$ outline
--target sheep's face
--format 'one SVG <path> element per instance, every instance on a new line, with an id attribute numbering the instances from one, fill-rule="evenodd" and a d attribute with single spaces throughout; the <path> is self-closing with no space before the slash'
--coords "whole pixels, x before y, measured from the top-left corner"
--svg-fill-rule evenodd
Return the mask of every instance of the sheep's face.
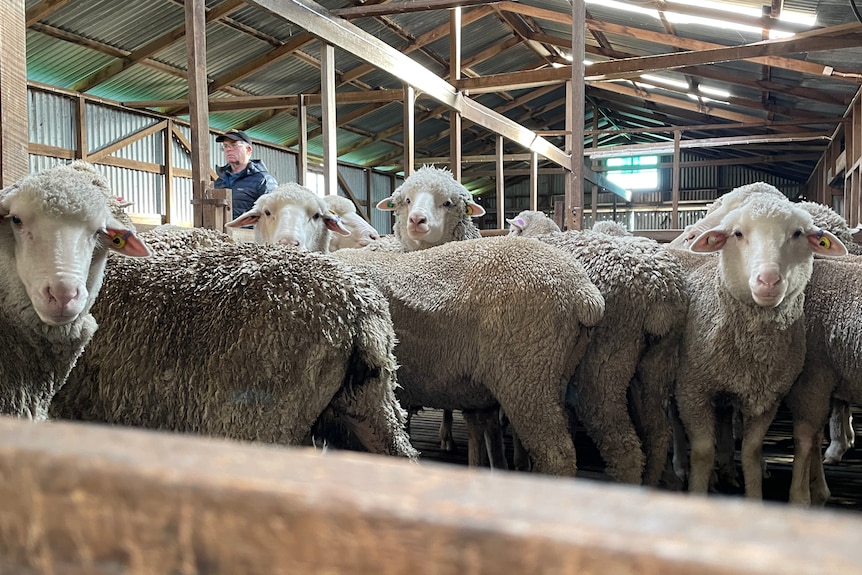
<path id="1" fill-rule="evenodd" d="M 373 227 L 355 212 L 341 215 L 341 223 L 346 229 L 350 231 L 350 235 L 330 234 L 330 251 L 334 251 L 345 248 L 362 248 L 367 246 L 380 239 L 379 235 L 375 228 Z"/>
<path id="2" fill-rule="evenodd" d="M 4 191 L 0 203 L 3 230 L 1 234 L 4 258 L 14 257 L 18 278 L 2 278 L 4 283 L 19 281 L 24 287 L 35 312 L 45 324 L 57 326 L 70 323 L 89 310 L 101 286 L 107 250 L 111 248 L 128 255 L 149 256 L 149 248 L 110 215 L 106 197 L 99 191 L 87 186 L 87 179 L 94 176 L 68 169 L 60 175 L 62 167 L 25 179 L 22 183 Z M 12 266 L 8 258 L 6 264 Z"/>
<path id="3" fill-rule="evenodd" d="M 698 236 L 692 243 L 691 250 L 698 252 L 720 251 L 720 271 L 723 285 L 736 298 L 742 301 L 750 301 L 762 307 L 776 307 L 788 297 L 792 297 L 802 292 L 811 276 L 813 253 L 831 256 L 846 255 L 846 249 L 839 239 L 829 232 L 814 227 L 811 217 L 808 213 L 785 200 L 779 201 L 758 197 L 727 213 L 718 226 Z"/>
<path id="4" fill-rule="evenodd" d="M 261 196 L 250 210 L 225 225 L 231 227 L 254 226 L 256 242 L 264 244 L 282 244 L 306 251 L 325 252 L 329 251 L 330 232 L 347 236 L 352 233 L 342 224 L 338 215 L 330 211 L 318 196 L 306 188 L 294 183 L 288 183 L 269 193 Z"/>
<path id="5" fill-rule="evenodd" d="M 426 166 L 407 178 L 392 196 L 378 203 L 377 208 L 386 211 L 395 211 L 397 219 L 395 226 L 396 235 L 403 241 L 407 241 L 414 249 L 422 249 L 442 244 L 455 239 L 453 235 L 457 224 L 465 218 L 479 217 L 485 214 L 485 210 L 473 201 L 471 194 L 455 180 L 449 171 Z"/>

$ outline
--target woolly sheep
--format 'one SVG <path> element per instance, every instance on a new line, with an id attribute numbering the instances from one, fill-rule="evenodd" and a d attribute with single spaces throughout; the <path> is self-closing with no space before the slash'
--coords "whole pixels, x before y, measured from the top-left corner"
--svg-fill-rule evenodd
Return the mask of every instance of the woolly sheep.
<path id="1" fill-rule="evenodd" d="M 539 240 L 573 255 L 585 268 L 590 279 L 599 289 L 605 300 L 605 313 L 602 321 L 598 324 L 579 368 L 575 386 L 577 399 L 574 403 L 578 417 L 599 449 L 609 474 L 617 480 L 632 483 L 657 484 L 665 465 L 669 438 L 665 409 L 669 397 L 677 359 L 677 341 L 684 327 L 687 303 L 680 266 L 674 257 L 656 242 L 628 236 L 610 236 L 599 231 L 573 231 L 537 236 Z M 637 393 L 643 442 L 639 439 L 634 422 L 629 414 L 627 398 L 630 393 Z"/>
<path id="2" fill-rule="evenodd" d="M 230 228 L 237 228 L 254 225 L 255 243 L 278 243 L 316 252 L 329 252 L 330 232 L 346 236 L 351 232 L 342 224 L 339 217 L 329 209 L 326 203 L 312 191 L 294 182 L 290 182 L 281 185 L 273 191 L 258 197 L 251 209 L 224 225 Z"/>
<path id="3" fill-rule="evenodd" d="M 350 235 L 330 234 L 329 250 L 334 251 L 344 248 L 363 248 L 380 239 L 380 235 L 374 227 L 358 214 L 356 208 L 350 199 L 336 195 L 328 195 L 323 197 L 324 203 L 328 206 L 329 210 L 339 216 L 343 226 L 350 231 Z"/>
<path id="4" fill-rule="evenodd" d="M 135 257 L 150 255 L 147 246 L 112 216 L 109 207 L 110 191 L 106 182 L 91 165 L 79 161 L 68 165 L 61 165 L 27 177 L 0 191 L 0 216 L 4 220 L 0 230 L 0 343 L 4 351 L 0 367 L 0 413 L 45 420 L 52 396 L 64 383 L 68 374 L 98 327 L 90 311 L 101 289 L 108 250 Z"/>
<path id="5" fill-rule="evenodd" d="M 592 227 L 592 231 L 614 236 L 633 236 L 622 223 L 611 220 L 596 221 Z"/>
<path id="6" fill-rule="evenodd" d="M 561 231 L 558 225 L 549 217 L 544 213 L 540 211 L 524 210 L 511 219 L 506 220 L 510 226 L 509 235 L 514 236 L 533 237 L 533 236 Z"/>
<path id="7" fill-rule="evenodd" d="M 455 180 L 452 172 L 446 169 L 426 165 L 407 177 L 391 196 L 379 202 L 376 207 L 381 210 L 395 212 L 394 236 L 397 242 L 383 242 L 374 248 L 382 250 L 415 251 L 454 241 L 480 238 L 481 234 L 471 219 L 485 215 L 485 210 L 473 200 L 473 196 L 465 187 Z M 502 455 L 502 430 L 486 427 L 494 419 L 479 415 L 486 424 L 484 432 L 475 428 L 480 424 L 468 413 L 465 417 L 470 437 L 477 437 L 485 433 L 495 436 L 488 440 L 492 448 L 490 454 L 492 467 L 505 467 L 505 459 Z M 445 409 L 439 433 L 442 449 L 450 451 L 456 449 L 452 433 L 452 413 Z M 481 449 L 470 441 L 469 456 L 471 463 L 478 462 Z"/>
<path id="8" fill-rule="evenodd" d="M 448 243 L 423 250 L 404 253 L 342 249 L 332 254 L 371 276 L 389 300 L 398 342 L 399 384 L 398 396 L 404 404 L 453 410 L 488 409 L 499 405 L 505 412 L 535 462 L 534 471 L 571 476 L 576 471 L 575 454 L 563 400 L 565 386 L 573 374 L 589 339 L 587 327 L 599 323 L 604 309 L 604 299 L 575 260 L 563 252 L 527 238 L 488 238 Z"/>
<path id="9" fill-rule="evenodd" d="M 483 216 L 486 211 L 473 200 L 472 194 L 455 179 L 451 171 L 431 166 L 424 166 L 405 179 L 392 195 L 376 204 L 377 209 L 395 212 L 396 221 L 393 227 L 394 234 L 407 251 L 421 250 L 451 241 L 478 238 L 482 235 L 470 219 Z"/>
<path id="10" fill-rule="evenodd" d="M 690 305 L 675 386 L 676 403 L 691 446 L 689 490 L 706 493 L 715 455 L 715 421 L 714 402 L 727 398 L 740 410 L 745 424 L 742 451 L 743 475 L 747 497 L 762 497 L 761 453 L 763 438 L 780 402 L 802 369 L 805 341 L 802 307 L 805 287 L 811 275 L 813 254 L 844 255 L 847 249 L 832 233 L 814 227 L 811 216 L 782 196 L 766 193 L 752 195 L 741 208 L 730 210 L 717 226 L 700 234 L 689 246 L 693 252 L 719 252 L 717 259 L 675 252 L 685 266 Z"/>
<path id="11" fill-rule="evenodd" d="M 92 311 L 102 326 L 51 407 L 51 416 L 288 444 L 301 443 L 327 406 L 346 421 L 369 451 L 416 458 L 404 428 L 405 415 L 394 395 L 396 384 L 395 336 L 386 300 L 375 288 L 344 265 L 321 254 L 302 252 L 287 246 L 260 246 L 252 244 L 225 244 L 216 247 L 162 252 L 135 264 L 113 258 L 107 266 L 104 293 Z M 156 335 L 152 329 L 170 318 Z"/>
<path id="12" fill-rule="evenodd" d="M 862 258 L 853 257 L 830 260 L 815 260 L 813 272 L 807 290 L 804 307 L 807 343 L 804 369 L 785 400 L 793 415 L 794 429 L 794 453 L 793 472 L 789 498 L 791 503 L 808 504 L 824 504 L 829 496 L 820 455 L 823 428 L 829 416 L 830 401 L 833 396 L 844 402 L 862 402 L 862 337 L 859 301 L 859 294 L 862 289 Z"/>
<path id="13" fill-rule="evenodd" d="M 852 424 L 852 416 L 849 404 L 839 400 L 833 400 L 832 412 L 829 423 L 831 441 L 824 455 L 824 463 L 834 464 L 840 462 L 844 454 L 855 442 L 855 436 Z M 853 238 L 853 234 L 844 218 L 828 206 L 815 202 L 804 201 L 798 204 L 811 214 L 815 224 L 835 234 L 846 246 L 850 254 L 862 255 L 862 245 L 857 244 Z"/>

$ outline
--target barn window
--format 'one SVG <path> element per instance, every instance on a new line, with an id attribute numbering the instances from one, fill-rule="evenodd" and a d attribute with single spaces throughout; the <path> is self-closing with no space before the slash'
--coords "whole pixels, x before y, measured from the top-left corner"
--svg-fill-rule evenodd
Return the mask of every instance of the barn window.
<path id="1" fill-rule="evenodd" d="M 607 159 L 607 177 L 614 183 L 627 190 L 634 191 L 642 191 L 655 190 L 659 189 L 658 156 L 651 155 L 649 156 L 615 157 Z"/>

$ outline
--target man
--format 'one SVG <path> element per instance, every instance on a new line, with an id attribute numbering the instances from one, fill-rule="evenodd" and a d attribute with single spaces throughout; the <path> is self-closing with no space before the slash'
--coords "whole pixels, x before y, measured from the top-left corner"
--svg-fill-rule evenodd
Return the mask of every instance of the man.
<path id="1" fill-rule="evenodd" d="M 262 161 L 250 159 L 253 145 L 249 137 L 243 131 L 233 130 L 217 137 L 216 142 L 221 143 L 228 163 L 222 167 L 217 167 L 218 178 L 214 183 L 214 188 L 228 188 L 232 189 L 233 209 L 233 218 L 237 217 L 250 209 L 258 197 L 277 188 L 277 181 L 268 171 Z"/>

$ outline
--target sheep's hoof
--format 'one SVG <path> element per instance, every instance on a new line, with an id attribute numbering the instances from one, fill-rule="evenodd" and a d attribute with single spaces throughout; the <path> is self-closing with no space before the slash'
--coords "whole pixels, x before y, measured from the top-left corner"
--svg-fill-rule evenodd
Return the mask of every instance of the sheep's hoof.
<path id="1" fill-rule="evenodd" d="M 836 444 L 832 443 L 827 449 L 824 455 L 823 463 L 826 464 L 833 465 L 839 463 L 842 459 L 846 449 L 841 447 L 840 444 Z"/>
<path id="2" fill-rule="evenodd" d="M 453 453 L 457 452 L 457 446 L 452 439 L 441 439 L 440 448 L 441 450 L 446 452 Z"/>

